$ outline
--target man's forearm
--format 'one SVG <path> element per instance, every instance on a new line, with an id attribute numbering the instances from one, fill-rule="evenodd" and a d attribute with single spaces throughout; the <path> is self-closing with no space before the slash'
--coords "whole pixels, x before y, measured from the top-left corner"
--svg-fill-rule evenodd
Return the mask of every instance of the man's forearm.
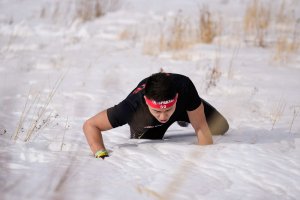
<path id="1" fill-rule="evenodd" d="M 88 124 L 87 123 L 84 127 L 84 132 L 89 145 L 94 155 L 97 151 L 101 150 L 104 150 L 105 148 L 103 140 L 101 131 L 96 127 Z"/>

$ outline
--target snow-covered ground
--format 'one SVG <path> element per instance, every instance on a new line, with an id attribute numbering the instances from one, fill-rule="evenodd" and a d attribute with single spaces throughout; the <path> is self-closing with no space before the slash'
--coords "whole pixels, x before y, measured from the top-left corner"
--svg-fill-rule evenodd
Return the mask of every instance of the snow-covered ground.
<path id="1" fill-rule="evenodd" d="M 0 173 L 0 199 L 16 200 L 25 199 L 177 199 L 256 199 L 300 199 L 300 80 L 300 61 L 299 50 L 289 53 L 285 59 L 274 60 L 276 37 L 276 24 L 268 29 L 265 40 L 266 47 L 259 47 L 243 34 L 243 23 L 246 7 L 253 1 L 237 0 L 196 1 L 192 0 L 151 0 L 133 0 L 105 1 L 105 16 L 83 20 L 79 11 L 85 1 L 9 0 L 0 0 Z M 189 76 L 196 86 L 201 97 L 207 100 L 226 116 L 231 126 L 227 135 L 214 137 L 214 146 L 198 146 L 192 127 L 182 128 L 175 124 L 170 128 L 162 141 L 129 140 L 129 127 L 125 126 L 105 132 L 104 139 L 111 156 L 104 160 L 93 157 L 83 134 L 82 125 L 85 120 L 100 111 L 118 103 L 146 76 L 158 72 L 162 68 L 168 72 L 179 73 Z M 223 32 L 210 44 L 197 43 L 186 49 L 178 51 L 164 51 L 146 54 L 144 42 L 160 33 L 162 25 L 165 29 L 178 13 L 190 20 L 198 20 L 199 10 L 203 5 L 207 6 L 212 14 L 222 19 Z M 273 21 L 281 9 L 295 20 L 300 18 L 300 1 L 288 0 L 269 4 Z M 300 25 L 296 24 L 294 30 L 294 36 L 299 37 Z M 214 68 L 220 77 L 210 78 Z M 286 39 L 293 40 L 293 35 Z"/>

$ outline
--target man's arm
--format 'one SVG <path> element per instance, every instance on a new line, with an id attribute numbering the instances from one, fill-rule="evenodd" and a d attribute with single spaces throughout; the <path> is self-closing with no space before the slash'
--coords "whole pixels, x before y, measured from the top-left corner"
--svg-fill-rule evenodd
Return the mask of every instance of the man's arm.
<path id="1" fill-rule="evenodd" d="M 188 111 L 188 116 L 191 123 L 193 127 L 198 138 L 198 144 L 202 145 L 206 145 L 213 144 L 213 141 L 211 133 L 207 124 L 204 112 L 204 107 L 202 102 L 201 105 L 196 109 L 192 111 Z"/>
<path id="2" fill-rule="evenodd" d="M 87 140 L 94 155 L 97 151 L 101 150 L 105 150 L 105 148 L 102 136 L 102 131 L 105 131 L 113 128 L 109 121 L 107 115 L 107 110 L 104 110 L 93 117 L 89 119 L 85 122 L 83 126 L 83 130 L 85 134 Z"/>

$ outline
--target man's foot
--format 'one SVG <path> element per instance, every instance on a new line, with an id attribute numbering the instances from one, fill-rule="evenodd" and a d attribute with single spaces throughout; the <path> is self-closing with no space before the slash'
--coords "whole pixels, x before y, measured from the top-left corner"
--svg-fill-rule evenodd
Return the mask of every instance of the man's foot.
<path id="1" fill-rule="evenodd" d="M 189 123 L 184 121 L 177 121 L 177 124 L 182 127 L 188 127 Z"/>

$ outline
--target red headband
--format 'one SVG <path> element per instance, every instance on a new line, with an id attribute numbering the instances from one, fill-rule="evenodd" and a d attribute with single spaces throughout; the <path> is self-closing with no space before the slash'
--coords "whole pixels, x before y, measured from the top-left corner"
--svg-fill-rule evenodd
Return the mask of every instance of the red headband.
<path id="1" fill-rule="evenodd" d="M 177 100 L 177 95 L 174 99 L 158 102 L 154 101 L 156 100 L 151 100 L 149 99 L 145 96 L 146 103 L 151 107 L 153 108 L 160 109 L 164 109 L 172 107 L 176 102 Z"/>

